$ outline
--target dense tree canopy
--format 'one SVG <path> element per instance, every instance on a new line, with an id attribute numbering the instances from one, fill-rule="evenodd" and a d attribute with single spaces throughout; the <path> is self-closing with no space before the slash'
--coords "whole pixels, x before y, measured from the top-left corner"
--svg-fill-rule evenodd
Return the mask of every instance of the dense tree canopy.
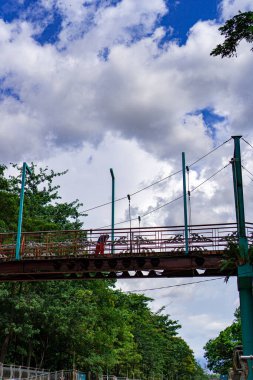
<path id="1" fill-rule="evenodd" d="M 209 340 L 205 346 L 205 357 L 207 360 L 207 365 L 209 369 L 217 373 L 224 374 L 228 373 L 229 368 L 232 368 L 232 363 L 233 351 L 235 347 L 241 344 L 241 323 L 240 319 L 239 310 L 235 311 L 235 319 L 231 326 L 227 327 L 225 330 L 221 331 L 219 335 L 214 339 Z"/>
<path id="2" fill-rule="evenodd" d="M 0 284 L 0 344 L 1 352 L 0 360 L 6 362 L 52 369 L 71 368 L 75 367 L 86 372 L 100 373 L 108 371 L 114 375 L 148 379 L 173 376 L 183 379 L 205 379 L 205 375 L 196 363 L 192 351 L 183 339 L 178 336 L 179 324 L 162 313 L 152 313 L 148 306 L 149 299 L 142 295 L 126 294 L 113 288 L 113 282 L 95 280 L 93 281 L 69 281 L 38 283 L 14 283 Z"/>
<path id="3" fill-rule="evenodd" d="M 77 368 L 88 373 L 108 373 L 131 378 L 156 379 L 160 378 L 203 380 L 207 377 L 196 362 L 192 351 L 183 339 L 178 336 L 180 325 L 161 310 L 154 314 L 149 307 L 150 299 L 142 295 L 124 293 L 114 288 L 114 280 L 94 280 L 90 281 L 58 281 L 23 283 L 0 283 L 0 362 L 47 368 L 53 370 Z M 23 230 L 77 229 L 81 226 L 79 209 L 81 205 L 78 200 L 71 203 L 62 203 L 58 192 L 59 188 L 53 181 L 67 172 L 55 173 L 47 168 L 38 170 L 35 165 L 31 165 L 33 174 L 27 176 L 23 224 Z M 0 165 L 0 231 L 16 231 L 21 180 L 20 168 L 13 164 L 12 169 L 17 170 L 17 176 L 6 175 L 7 168 Z"/>
<path id="4" fill-rule="evenodd" d="M 67 173 L 67 171 L 57 173 L 47 168 L 37 168 L 35 164 L 31 164 L 30 168 L 33 174 L 27 174 L 26 179 L 26 184 L 24 201 L 23 222 L 23 231 L 29 231 L 75 229 L 81 227 L 80 217 L 83 215 L 78 209 L 83 205 L 77 200 L 70 203 L 64 202 L 60 202 L 61 198 L 58 192 L 59 186 L 54 184 L 54 179 Z M 7 175 L 6 172 L 8 168 L 4 165 L 0 165 L 0 232 L 16 231 L 17 227 L 19 204 L 19 199 L 21 184 L 22 168 L 13 163 L 10 169 L 17 171 L 17 175 Z"/>
<path id="5" fill-rule="evenodd" d="M 212 50 L 211 55 L 216 56 L 221 55 L 222 58 L 227 57 L 231 57 L 236 55 L 237 48 L 240 42 L 244 40 L 249 43 L 253 43 L 253 11 L 244 12 L 244 13 L 240 12 L 239 14 L 228 20 L 226 22 L 223 26 L 218 29 L 225 38 L 223 44 L 218 44 L 216 48 Z M 253 52 L 253 47 L 251 49 Z"/>

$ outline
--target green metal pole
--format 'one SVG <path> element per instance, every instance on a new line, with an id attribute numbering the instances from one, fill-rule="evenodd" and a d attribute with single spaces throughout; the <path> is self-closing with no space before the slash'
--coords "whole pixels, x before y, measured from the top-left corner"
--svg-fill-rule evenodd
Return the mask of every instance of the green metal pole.
<path id="1" fill-rule="evenodd" d="M 30 173 L 31 175 L 31 171 L 27 164 L 24 161 L 22 171 L 22 179 L 20 197 L 19 215 L 18 218 L 17 236 L 16 247 L 16 252 L 15 256 L 16 260 L 20 260 L 20 249 L 21 237 L 22 223 L 23 215 L 24 195 L 24 191 L 26 179 L 26 171 L 27 169 Z"/>
<path id="2" fill-rule="evenodd" d="M 232 160 L 233 177 L 236 214 L 238 239 L 241 259 L 245 264 L 238 266 L 238 286 L 240 302 L 240 308 L 242 327 L 242 335 L 243 351 L 244 355 L 253 355 L 253 308 L 252 285 L 252 268 L 248 262 L 248 245 L 246 233 L 245 222 L 243 188 L 241 164 L 240 141 L 241 136 L 231 136 L 234 140 L 234 156 Z M 247 380 L 253 380 L 253 375 L 252 364 L 250 360 L 248 360 L 248 365 L 249 371 Z"/>
<path id="3" fill-rule="evenodd" d="M 130 208 L 131 197 L 129 193 L 127 196 L 129 203 L 129 214 L 130 230 L 130 252 L 132 255 L 132 237 L 131 222 L 131 206 Z"/>
<path id="4" fill-rule="evenodd" d="M 182 152 L 182 164 L 183 182 L 183 189 L 184 207 L 184 216 L 185 234 L 185 254 L 188 255 L 189 251 L 188 232 L 188 223 L 187 204 L 187 200 L 186 181 L 186 171 L 185 158 L 185 154 L 186 153 Z"/>
<path id="5" fill-rule="evenodd" d="M 110 170 L 112 181 L 112 209 L 111 214 L 112 212 L 111 219 L 111 231 L 112 229 L 111 238 L 112 242 L 111 247 L 111 254 L 115 253 L 114 252 L 114 228 L 115 220 L 114 222 L 115 212 L 115 180 L 114 173 L 112 168 L 110 168 Z"/>

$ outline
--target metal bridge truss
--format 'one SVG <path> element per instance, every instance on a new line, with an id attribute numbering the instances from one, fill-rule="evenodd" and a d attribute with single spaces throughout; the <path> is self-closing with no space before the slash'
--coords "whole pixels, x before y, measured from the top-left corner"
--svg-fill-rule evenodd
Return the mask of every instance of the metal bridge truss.
<path id="1" fill-rule="evenodd" d="M 110 229 L 96 230 L 51 231 L 22 234 L 20 256 L 22 260 L 15 260 L 15 253 L 16 233 L 6 233 L 0 234 L 0 281 L 35 281 L 68 279 L 72 280 L 106 278 L 126 278 L 181 277 L 204 276 L 214 276 L 227 275 L 228 273 L 220 271 L 220 261 L 229 241 L 237 241 L 237 228 L 235 223 L 228 224 L 196 225 L 189 228 L 189 255 L 185 255 L 184 226 L 172 227 L 124 228 L 114 229 L 114 241 L 108 240 L 105 249 L 105 255 L 95 255 L 95 250 L 98 238 L 102 234 L 112 234 Z M 249 245 L 253 245 L 253 224 L 247 222 L 247 234 Z"/>

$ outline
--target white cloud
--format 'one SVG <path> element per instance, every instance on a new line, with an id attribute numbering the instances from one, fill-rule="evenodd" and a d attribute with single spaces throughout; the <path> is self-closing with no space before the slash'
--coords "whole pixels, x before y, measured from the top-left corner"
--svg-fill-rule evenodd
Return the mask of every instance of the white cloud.
<path id="1" fill-rule="evenodd" d="M 111 180 L 108 168 L 113 167 L 116 178 L 116 197 L 125 196 L 181 168 L 181 152 L 185 151 L 188 164 L 212 149 L 213 145 L 226 140 L 232 135 L 242 133 L 249 141 L 253 140 L 251 122 L 253 118 L 252 101 L 252 55 L 247 44 L 241 43 L 237 59 L 223 59 L 210 57 L 210 52 L 222 39 L 214 22 L 198 22 L 191 28 L 186 44 L 182 46 L 170 41 L 161 48 L 159 44 L 164 34 L 164 29 L 156 25 L 158 19 L 168 11 L 164 1 L 124 0 L 114 7 L 103 7 L 96 11 L 94 7 L 83 7 L 81 1 L 43 1 L 49 10 L 56 6 L 60 9 L 64 20 L 59 42 L 57 46 L 46 44 L 42 46 L 34 41 L 33 34 L 38 28 L 26 22 L 16 21 L 7 24 L 0 20 L 0 46 L 1 50 L 0 75 L 3 92 L 0 99 L 0 153 L 2 162 L 22 160 L 33 160 L 57 170 L 71 169 L 69 174 L 59 180 L 65 200 L 79 198 L 87 208 L 109 201 L 111 196 Z M 192 286 L 161 291 L 156 298 L 152 308 L 157 309 L 167 304 L 166 311 L 183 324 L 182 334 L 198 354 L 202 353 L 201 347 L 224 326 L 232 321 L 237 297 L 234 282 L 227 286 L 223 285 L 222 292 L 217 288 Z M 219 175 L 191 195 L 192 223 L 235 221 L 231 168 L 227 168 Z M 137 216 L 182 194 L 182 180 L 180 175 L 131 198 L 132 211 Z M 190 169 L 190 186 L 195 187 L 228 162 L 234 152 L 231 144 L 225 146 Z M 183 224 L 182 202 L 178 201 L 142 220 L 143 225 Z M 110 207 L 91 212 L 85 220 L 85 227 L 99 227 L 110 223 Z M 237 12 L 237 6 L 243 11 L 250 5 L 247 1 L 224 1 L 222 11 L 225 18 Z M 214 139 L 200 111 L 207 108 L 225 119 L 214 124 Z M 247 219 L 252 218 L 251 180 L 245 176 L 245 197 L 247 204 Z M 127 200 L 116 205 L 116 220 L 121 221 L 125 219 L 128 209 Z M 244 145 L 244 165 L 253 172 L 251 147 Z M 148 287 L 145 280 L 122 281 L 125 290 L 135 287 Z M 152 285 L 174 283 L 180 280 L 163 279 L 152 281 Z M 103 48 L 108 48 L 108 60 L 103 59 L 99 54 Z M 133 28 L 138 25 L 138 38 L 133 42 Z M 201 336 L 197 337 L 198 319 L 202 329 Z M 149 31 L 149 37 L 143 37 Z"/>
<path id="2" fill-rule="evenodd" d="M 165 312 L 169 314 L 173 320 L 178 320 L 182 327 L 178 333 L 182 336 L 194 351 L 196 357 L 202 357 L 204 352 L 203 347 L 209 339 L 215 338 L 221 330 L 233 322 L 235 309 L 238 305 L 238 293 L 236 287 L 236 280 L 231 278 L 227 284 L 220 280 L 166 289 L 158 289 L 162 287 L 177 285 L 199 280 L 204 281 L 204 277 L 196 279 L 154 279 L 150 284 L 145 279 L 133 280 L 119 280 L 116 286 L 126 291 L 136 289 L 159 288 L 156 290 L 143 292 L 146 296 L 154 299 L 151 305 L 153 311 L 157 312 L 162 306 L 165 306 Z"/>
<path id="3" fill-rule="evenodd" d="M 150 2 L 143 0 L 136 1 L 132 0 L 124 0 L 113 6 L 108 6 L 108 2 L 103 2 L 99 8 L 92 2 L 88 6 L 84 6 L 83 1 L 78 0 L 74 1 L 57 1 L 56 4 L 63 16 L 63 28 L 60 34 L 59 46 L 69 46 L 69 41 L 77 40 L 80 47 L 80 37 L 84 34 L 93 48 L 99 49 L 120 43 L 128 44 L 136 33 L 140 37 L 152 31 L 155 23 L 158 18 L 164 14 L 167 10 L 163 0 L 157 0 Z"/>
<path id="4" fill-rule="evenodd" d="M 216 334 L 220 331 L 227 327 L 226 322 L 222 321 L 213 320 L 213 317 L 207 314 L 196 314 L 198 315 L 193 315 L 189 316 L 188 320 L 191 324 L 194 329 L 207 330 L 205 331 L 210 332 Z"/>
<path id="5" fill-rule="evenodd" d="M 194 156 L 196 151 L 201 154 L 212 145 L 202 118 L 190 114 L 199 109 L 210 107 L 220 114 L 226 116 L 232 124 L 229 134 L 238 128 L 246 132 L 250 127 L 249 121 L 252 115 L 251 98 L 252 79 L 251 73 L 252 55 L 244 51 L 247 47 L 243 47 L 239 59 L 221 60 L 208 55 L 218 39 L 217 26 L 209 22 L 199 22 L 192 28 L 186 45 L 180 47 L 170 43 L 165 51 L 157 48 L 156 35 L 141 40 L 128 46 L 113 43 L 107 63 L 97 57 L 98 50 L 90 34 L 94 32 L 104 35 L 104 24 L 99 25 L 90 32 L 68 46 L 67 50 L 58 52 L 54 46 L 40 46 L 33 41 L 31 27 L 26 23 L 16 23 L 11 30 L 9 25 L 2 22 L 0 28 L 2 37 L 1 50 L 4 57 L 0 66 L 0 73 L 6 87 L 13 87 L 20 97 L 22 106 L 16 101 L 16 106 L 23 112 L 30 115 L 31 125 L 38 125 L 33 129 L 34 140 L 54 143 L 58 146 L 81 146 L 83 142 L 99 143 L 108 130 L 129 139 L 135 139 L 147 150 L 159 157 L 173 158 L 183 150 L 189 149 Z M 6 103 L 1 103 L 1 111 L 9 121 L 6 128 L 14 129 Z M 118 5 L 112 9 L 106 8 L 103 12 L 113 12 L 112 21 L 115 13 L 121 12 Z M 157 2 L 157 8 L 151 10 L 151 14 L 157 12 L 161 2 Z M 34 152 L 40 152 L 39 143 L 34 146 Z M 218 140 L 224 128 L 220 128 L 217 135 Z M 110 42 L 115 41 L 112 35 Z M 16 59 L 17 55 L 24 59 Z M 145 12 L 150 12 L 149 6 Z"/>
<path id="6" fill-rule="evenodd" d="M 251 0 L 223 0 L 221 4 L 222 18 L 226 20 L 233 17 L 235 15 L 239 13 L 239 11 L 244 12 L 248 11 L 252 11 L 253 8 Z"/>

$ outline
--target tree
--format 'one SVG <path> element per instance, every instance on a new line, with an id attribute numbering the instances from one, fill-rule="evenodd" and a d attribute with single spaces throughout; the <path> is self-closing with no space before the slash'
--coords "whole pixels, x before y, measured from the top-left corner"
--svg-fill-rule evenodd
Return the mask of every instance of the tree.
<path id="1" fill-rule="evenodd" d="M 0 165 L 0 202 L 1 206 L 0 211 L 0 232 L 12 231 L 17 228 L 18 206 L 18 195 L 12 192 L 10 188 L 10 183 L 9 179 L 5 177 L 5 172 L 7 168 L 5 165 Z"/>
<path id="2" fill-rule="evenodd" d="M 6 356 L 10 358 L 14 358 L 18 357 L 23 363 L 24 356 L 28 364 L 31 362 L 34 349 L 38 343 L 36 340 L 41 332 L 41 328 L 35 322 L 43 312 L 42 306 L 46 297 L 47 283 L 40 286 L 46 292 L 41 294 L 38 287 L 33 284 L 23 284 L 14 283 L 10 284 L 1 284 L 0 291 L 0 303 L 3 312 L 0 319 L 0 360 L 2 363 Z M 61 198 L 58 192 L 59 186 L 52 184 L 57 177 L 64 175 L 67 171 L 56 173 L 46 167 L 37 169 L 36 165 L 31 164 L 32 174 L 27 176 L 25 195 L 23 219 L 23 231 L 28 231 L 66 229 L 79 229 L 82 225 L 79 219 L 82 214 L 79 210 L 82 204 L 77 200 L 70 203 L 58 202 Z M 3 165 L 0 166 L 0 232 L 9 232 L 16 231 L 19 208 L 19 199 L 21 184 L 22 168 L 15 164 L 11 164 L 11 169 L 16 171 L 16 175 L 6 175 L 7 166 Z M 31 345 L 32 340 L 35 343 L 33 348 Z M 36 366 L 39 364 L 36 357 Z M 42 348 L 40 352 L 44 352 Z"/>
<path id="3" fill-rule="evenodd" d="M 45 368 L 53 370 L 66 369 L 75 367 L 87 373 L 91 372 L 99 374 L 108 372 L 122 377 L 150 379 L 173 378 L 201 380 L 206 378 L 203 372 L 195 361 L 191 350 L 183 339 L 177 335 L 179 324 L 160 312 L 154 313 L 147 307 L 150 299 L 142 295 L 125 294 L 113 288 L 114 280 L 94 281 L 52 281 L 44 283 L 0 284 L 0 307 L 2 311 L 0 318 L 0 338 L 1 358 L 6 362 Z"/>
<path id="4" fill-rule="evenodd" d="M 132 322 L 132 332 L 137 349 L 136 353 L 140 355 L 140 359 L 129 365 L 127 373 L 120 373 L 121 375 L 128 375 L 129 378 L 134 377 L 148 379 L 161 378 L 186 379 L 203 380 L 207 378 L 203 371 L 196 362 L 192 351 L 184 340 L 178 336 L 178 330 L 181 327 L 178 322 L 173 320 L 167 315 L 163 314 L 164 310 L 163 307 L 155 313 L 151 312 L 147 303 L 153 300 L 142 295 L 131 294 L 127 295 L 122 294 L 117 302 L 120 302 L 119 306 L 127 309 L 131 316 Z"/>
<path id="5" fill-rule="evenodd" d="M 24 202 L 23 221 L 22 231 L 62 230 L 75 229 L 80 229 L 82 225 L 80 217 L 86 215 L 79 211 L 82 204 L 77 200 L 69 203 L 65 202 L 60 202 L 61 198 L 58 192 L 59 186 L 54 184 L 55 179 L 60 176 L 65 175 L 67 171 L 57 173 L 47 168 L 38 168 L 33 162 L 31 165 L 32 174 L 27 176 Z M 19 204 L 19 198 L 21 185 L 22 167 L 12 163 L 11 168 L 17 170 L 17 175 L 6 176 L 5 174 L 7 167 L 3 165 L 0 166 L 0 200 L 1 204 L 0 215 L 0 232 L 7 232 L 16 231 L 17 227 Z"/>
<path id="6" fill-rule="evenodd" d="M 222 44 L 218 44 L 216 48 L 212 50 L 211 55 L 216 56 L 221 55 L 222 58 L 236 56 L 236 51 L 239 44 L 242 40 L 244 40 L 249 43 L 253 43 L 253 11 L 243 12 L 239 12 L 239 14 L 228 20 L 226 22 L 223 26 L 219 28 L 220 34 L 225 36 L 225 40 Z M 253 46 L 250 50 L 253 51 Z"/>
<path id="7" fill-rule="evenodd" d="M 7 283 L 0 284 L 0 305 L 2 312 L 0 316 L 0 329 L 1 357 L 2 361 L 24 365 L 31 365 L 35 367 L 52 369 L 73 368 L 73 359 L 80 368 L 98 370 L 106 365 L 110 352 L 114 353 L 112 349 L 104 350 L 103 347 L 109 344 L 114 335 L 108 321 L 105 317 L 105 313 L 111 316 L 111 320 L 115 320 L 112 301 L 113 292 L 110 287 L 115 281 L 93 281 L 89 282 L 52 281 L 45 283 Z M 103 354 L 98 354 L 99 362 L 94 360 L 94 356 L 97 349 Z M 103 328 L 103 336 L 98 332 Z M 113 325 L 118 326 L 119 322 Z M 101 308 L 103 303 L 105 307 Z"/>
<path id="8" fill-rule="evenodd" d="M 148 304 L 152 300 L 143 295 L 127 294 L 114 289 L 115 280 L 92 280 L 90 281 L 51 281 L 43 283 L 0 283 L 0 361 L 55 370 L 76 368 L 85 372 L 100 374 L 108 372 L 115 375 L 142 378 L 148 380 L 166 378 L 195 379 L 193 380 L 205 379 L 205 375 L 194 359 L 193 352 L 182 338 L 178 337 L 179 321 L 173 321 L 162 309 L 155 313 L 151 311 Z M 31 167 L 33 174 L 27 176 L 23 221 L 23 230 L 29 231 L 81 228 L 79 209 L 81 205 L 78 200 L 70 203 L 60 203 L 59 187 L 53 184 L 55 178 L 67 172 L 56 173 L 47 168 L 39 169 L 33 163 Z M 15 231 L 18 215 L 21 180 L 21 168 L 11 165 L 17 172 L 17 176 L 6 176 L 6 166 L 0 166 L 0 227 L 2 231 Z"/>
<path id="9" fill-rule="evenodd" d="M 231 326 L 227 327 L 225 330 L 221 331 L 219 335 L 214 339 L 208 341 L 204 348 L 206 352 L 204 356 L 207 360 L 208 364 L 207 363 L 208 368 L 216 373 L 223 374 L 227 374 L 230 367 L 232 367 L 232 363 L 233 351 L 235 347 L 241 344 L 241 329 L 240 314 L 238 308 L 235 313 L 235 319 Z"/>

